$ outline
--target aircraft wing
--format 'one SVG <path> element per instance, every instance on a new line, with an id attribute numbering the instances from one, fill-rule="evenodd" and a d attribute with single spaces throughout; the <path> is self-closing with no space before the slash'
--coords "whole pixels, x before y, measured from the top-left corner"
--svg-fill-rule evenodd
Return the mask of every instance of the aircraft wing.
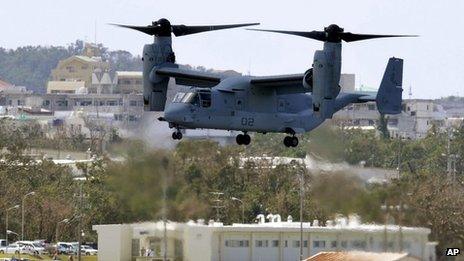
<path id="1" fill-rule="evenodd" d="M 272 76 L 254 77 L 250 79 L 250 84 L 257 87 L 276 88 L 277 93 L 280 94 L 301 93 L 305 93 L 309 91 L 303 86 L 303 80 L 304 74 L 293 74 L 291 75 L 282 75 Z"/>
<path id="2" fill-rule="evenodd" d="M 198 71 L 177 68 L 167 67 L 162 67 L 155 70 L 155 74 L 161 76 L 165 76 L 175 78 L 176 84 L 181 85 L 200 87 L 212 87 L 217 85 L 224 78 L 216 74 L 207 73 Z"/>
<path id="3" fill-rule="evenodd" d="M 355 94 L 357 94 L 359 95 L 358 98 L 358 102 L 363 102 L 376 101 L 377 92 L 359 92 Z"/>

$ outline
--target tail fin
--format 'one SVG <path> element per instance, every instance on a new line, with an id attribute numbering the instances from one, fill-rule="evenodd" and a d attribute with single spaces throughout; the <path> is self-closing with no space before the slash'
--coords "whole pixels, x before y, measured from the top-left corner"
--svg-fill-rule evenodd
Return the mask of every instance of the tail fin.
<path id="1" fill-rule="evenodd" d="M 391 57 L 388 63 L 379 89 L 376 97 L 376 101 L 378 109 L 381 114 L 397 114 L 401 112 L 402 98 L 402 92 L 403 64 L 403 60 L 399 58 Z"/>

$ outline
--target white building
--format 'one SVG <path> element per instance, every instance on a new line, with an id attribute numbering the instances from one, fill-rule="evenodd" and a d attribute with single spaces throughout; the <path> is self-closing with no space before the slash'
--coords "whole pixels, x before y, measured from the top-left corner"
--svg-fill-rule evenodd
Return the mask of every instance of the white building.
<path id="1" fill-rule="evenodd" d="M 413 100 L 404 100 L 402 106 L 402 113 L 395 115 L 388 115 L 388 129 L 392 137 L 399 137 L 413 139 L 417 139 L 424 138 L 431 127 L 435 125 L 443 132 L 446 120 L 446 112 L 441 105 L 432 100 L 425 100 L 415 99 Z M 378 125 L 380 116 L 375 101 L 361 104 L 353 104 L 334 114 L 333 119 L 337 122 L 346 127 L 374 127 Z"/>
<path id="2" fill-rule="evenodd" d="M 254 224 L 240 224 L 224 225 L 218 222 L 211 221 L 206 225 L 202 219 L 197 222 L 179 223 L 168 222 L 166 227 L 167 239 L 167 254 L 168 260 L 184 260 L 188 261 L 203 260 L 225 261 L 234 260 L 299 260 L 300 246 L 300 223 L 289 220 L 281 222 L 279 216 L 270 217 L 274 222 L 264 222 L 264 216 L 260 215 L 259 222 Z M 304 258 L 309 257 L 323 251 L 349 251 L 353 250 L 375 252 L 399 252 L 402 244 L 403 251 L 422 260 L 435 260 L 435 249 L 436 243 L 427 241 L 431 231 L 427 228 L 411 227 L 399 227 L 395 225 L 388 225 L 360 224 L 355 217 L 348 219 L 340 217 L 333 221 L 328 221 L 325 226 L 319 225 L 317 221 L 303 223 L 303 248 Z M 109 225 L 94 225 L 92 229 L 98 232 L 98 260 L 102 261 L 127 260 L 160 260 L 164 255 L 164 228 L 162 222 L 154 223 L 119 224 Z M 145 255 L 151 252 L 150 257 Z"/>

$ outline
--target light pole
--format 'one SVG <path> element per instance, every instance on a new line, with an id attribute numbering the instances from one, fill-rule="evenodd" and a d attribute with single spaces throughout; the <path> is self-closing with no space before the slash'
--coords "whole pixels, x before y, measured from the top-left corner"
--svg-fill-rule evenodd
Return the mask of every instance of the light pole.
<path id="1" fill-rule="evenodd" d="M 4 252 L 8 253 L 8 236 L 9 232 L 12 232 L 8 230 L 8 217 L 9 211 L 16 209 L 17 209 L 21 206 L 18 205 L 16 205 L 12 207 L 6 209 L 6 227 L 5 231 L 6 241 L 6 251 Z"/>
<path id="2" fill-rule="evenodd" d="M 304 187 L 304 170 L 301 170 L 300 177 L 300 186 L 299 199 L 300 207 L 299 211 L 300 217 L 300 260 L 301 260 L 305 259 L 303 257 L 303 211 Z"/>
<path id="3" fill-rule="evenodd" d="M 67 223 L 65 224 L 69 223 L 70 220 L 68 219 L 64 219 L 58 222 L 57 223 L 55 234 L 55 241 L 58 242 L 59 238 L 58 240 L 58 236 L 59 224 L 63 223 Z"/>
<path id="4" fill-rule="evenodd" d="M 30 196 L 35 195 L 35 192 L 33 191 L 24 195 L 22 199 L 21 206 L 21 240 L 24 240 L 24 209 L 25 201 L 26 197 Z"/>
<path id="5" fill-rule="evenodd" d="M 242 212 L 242 224 L 244 224 L 244 205 L 243 201 L 238 198 L 234 197 L 231 197 L 231 200 L 239 202 L 241 204 Z"/>

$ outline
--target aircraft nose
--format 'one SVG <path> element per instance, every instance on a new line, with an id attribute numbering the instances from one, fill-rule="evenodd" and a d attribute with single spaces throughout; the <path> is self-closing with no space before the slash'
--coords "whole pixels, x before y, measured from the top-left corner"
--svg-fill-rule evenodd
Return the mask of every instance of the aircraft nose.
<path id="1" fill-rule="evenodd" d="M 168 122 L 177 123 L 183 122 L 184 117 L 186 114 L 186 108 L 185 104 L 173 103 L 172 102 L 165 110 L 164 117 Z"/>

